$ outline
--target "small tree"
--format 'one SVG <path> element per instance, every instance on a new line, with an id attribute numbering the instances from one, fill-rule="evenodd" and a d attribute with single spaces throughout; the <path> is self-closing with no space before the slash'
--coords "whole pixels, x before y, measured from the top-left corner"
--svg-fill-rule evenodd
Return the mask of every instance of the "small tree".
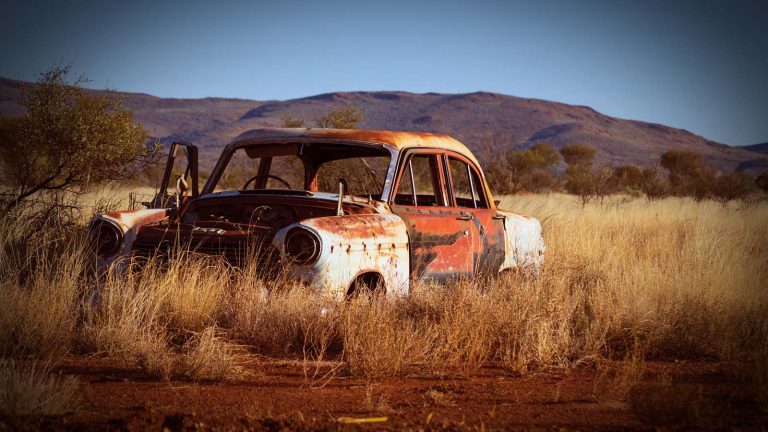
<path id="1" fill-rule="evenodd" d="M 3 209 L 7 213 L 34 195 L 44 191 L 63 192 L 80 192 L 97 183 L 129 178 L 154 161 L 160 146 L 146 147 L 146 133 L 141 126 L 132 122 L 131 112 L 123 108 L 115 98 L 86 92 L 81 89 L 82 80 L 66 82 L 68 67 L 58 67 L 42 74 L 38 84 L 22 88 L 22 105 L 27 111 L 19 117 L 5 118 L 0 122 L 0 179 L 7 188 L 3 193 L 8 197 Z"/>
<path id="2" fill-rule="evenodd" d="M 305 122 L 303 119 L 294 117 L 288 113 L 284 113 L 281 117 L 281 126 L 285 128 L 301 128 L 305 127 Z"/>
<path id="3" fill-rule="evenodd" d="M 581 144 L 567 145 L 559 150 L 566 164 L 570 166 L 575 166 L 590 169 L 593 163 L 594 158 L 596 154 L 596 149 L 593 147 Z"/>
<path id="4" fill-rule="evenodd" d="M 582 205 L 585 205 L 598 194 L 598 181 L 603 181 L 603 172 L 597 173 L 592 172 L 593 161 L 596 151 L 593 147 L 578 144 L 576 145 L 569 145 L 560 149 L 560 153 L 565 161 L 568 165 L 565 176 L 565 187 L 568 192 L 579 196 Z"/>
<path id="5" fill-rule="evenodd" d="M 665 152 L 661 155 L 660 162 L 661 166 L 669 171 L 670 181 L 674 183 L 673 178 L 681 178 L 693 175 L 702 167 L 701 163 L 702 157 L 700 153 L 688 150 L 670 150 Z"/>
<path id="6" fill-rule="evenodd" d="M 602 205 L 605 197 L 615 192 L 615 183 L 613 180 L 614 171 L 609 168 L 601 168 L 591 173 L 593 180 L 593 189 L 592 194 L 598 199 Z"/>
<path id="7" fill-rule="evenodd" d="M 702 164 L 702 156 L 700 153 L 688 150 L 669 150 L 662 154 L 660 160 L 660 165 L 668 171 L 668 179 L 673 193 L 680 196 L 693 196 L 698 199 L 704 199 L 709 193 L 709 181 L 715 176 L 710 170 L 706 170 Z"/>
<path id="8" fill-rule="evenodd" d="M 755 182 L 753 177 L 743 173 L 737 172 L 732 174 L 722 175 L 715 178 L 711 188 L 713 197 L 725 207 L 729 201 L 742 199 L 755 189 Z"/>
<path id="9" fill-rule="evenodd" d="M 338 110 L 334 110 L 327 113 L 323 116 L 316 120 L 317 126 L 321 128 L 354 129 L 358 129 L 359 123 L 364 119 L 363 111 L 356 107 L 351 107 Z"/>
<path id="10" fill-rule="evenodd" d="M 542 189 L 551 188 L 555 182 L 549 170 L 553 165 L 557 164 L 560 160 L 557 150 L 548 145 L 543 143 L 539 143 L 529 149 L 520 151 L 514 151 L 507 154 L 505 158 L 506 164 L 500 169 L 504 172 L 509 187 L 505 189 L 512 193 L 516 193 L 522 190 L 536 191 Z"/>
<path id="11" fill-rule="evenodd" d="M 768 192 L 768 170 L 763 172 L 757 177 L 755 181 L 758 187 L 761 188 L 764 192 Z"/>
<path id="12" fill-rule="evenodd" d="M 664 179 L 659 177 L 656 168 L 647 168 L 642 171 L 641 189 L 649 201 L 665 198 L 669 193 L 669 189 Z"/>
<path id="13" fill-rule="evenodd" d="M 634 165 L 623 165 L 617 167 L 613 170 L 612 179 L 611 181 L 614 183 L 616 188 L 627 191 L 628 190 L 640 190 L 643 180 L 643 174 L 641 169 Z"/>
<path id="14" fill-rule="evenodd" d="M 595 180 L 593 174 L 587 170 L 577 170 L 569 168 L 569 171 L 566 175 L 565 187 L 567 192 L 578 196 L 582 204 L 585 205 L 593 198 L 595 190 Z"/>

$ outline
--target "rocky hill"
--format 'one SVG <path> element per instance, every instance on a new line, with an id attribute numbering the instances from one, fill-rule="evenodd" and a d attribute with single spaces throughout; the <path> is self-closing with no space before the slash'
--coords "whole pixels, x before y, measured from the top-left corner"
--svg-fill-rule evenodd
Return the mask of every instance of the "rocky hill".
<path id="1" fill-rule="evenodd" d="M 754 152 L 764 154 L 768 154 L 768 141 L 767 143 L 763 143 L 745 146 L 741 147 L 744 149 Z"/>
<path id="2" fill-rule="evenodd" d="M 135 120 L 143 124 L 152 137 L 165 141 L 182 138 L 201 146 L 202 166 L 211 166 L 221 148 L 235 136 L 248 129 L 262 127 L 279 127 L 284 114 L 303 119 L 311 126 L 315 120 L 330 110 L 355 106 L 361 108 L 365 115 L 361 128 L 445 133 L 460 139 L 476 152 L 481 160 L 511 149 L 525 148 L 541 142 L 558 147 L 578 143 L 592 145 L 598 149 L 597 162 L 606 165 L 634 164 L 644 166 L 656 165 L 660 154 L 669 149 L 689 149 L 703 153 L 705 162 L 724 171 L 740 170 L 755 173 L 768 169 L 768 154 L 714 142 L 684 130 L 658 124 L 614 118 L 600 113 L 588 107 L 482 92 L 466 94 L 418 94 L 403 92 L 339 92 L 283 101 L 262 101 L 216 98 L 192 99 L 170 99 L 135 93 L 116 93 L 133 112 Z M 20 113 L 18 102 L 20 82 L 0 77 L 0 114 Z"/>

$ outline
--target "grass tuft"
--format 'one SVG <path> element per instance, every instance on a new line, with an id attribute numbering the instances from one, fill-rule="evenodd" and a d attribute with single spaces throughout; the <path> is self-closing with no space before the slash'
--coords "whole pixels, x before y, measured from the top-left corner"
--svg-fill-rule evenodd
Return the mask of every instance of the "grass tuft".
<path id="1" fill-rule="evenodd" d="M 1 360 L 0 365 L 0 413 L 11 417 L 38 415 L 49 416 L 57 416 L 72 411 L 75 403 L 78 386 L 78 382 L 74 377 L 51 374 L 49 365 L 33 361 L 23 362 L 17 362 L 10 360 Z"/>

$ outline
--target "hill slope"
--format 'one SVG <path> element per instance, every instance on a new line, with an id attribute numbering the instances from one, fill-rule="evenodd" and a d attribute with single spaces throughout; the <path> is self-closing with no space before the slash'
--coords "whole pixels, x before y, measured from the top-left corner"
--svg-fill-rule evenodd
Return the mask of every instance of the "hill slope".
<path id="1" fill-rule="evenodd" d="M 768 142 L 764 143 L 756 144 L 745 146 L 742 147 L 742 148 L 750 151 L 762 154 L 768 154 Z"/>
<path id="2" fill-rule="evenodd" d="M 284 114 L 305 119 L 309 125 L 329 110 L 353 106 L 361 108 L 365 114 L 362 128 L 437 132 L 449 134 L 465 142 L 483 160 L 512 148 L 524 148 L 543 142 L 559 147 L 576 143 L 590 144 L 598 149 L 597 158 L 599 163 L 607 165 L 634 164 L 647 167 L 656 164 L 660 154 L 669 149 L 690 149 L 703 153 L 705 162 L 726 171 L 740 169 L 755 173 L 768 168 L 768 155 L 714 142 L 686 131 L 657 124 L 612 118 L 587 107 L 481 92 L 466 94 L 418 94 L 403 92 L 339 92 L 283 101 L 262 101 L 216 98 L 194 99 L 170 99 L 135 93 L 118 93 L 125 106 L 133 110 L 135 120 L 143 124 L 152 137 L 165 141 L 183 138 L 201 146 L 202 166 L 210 166 L 222 147 L 235 136 L 248 129 L 260 127 L 279 127 Z M 18 113 L 18 81 L 0 78 L 0 114 Z"/>

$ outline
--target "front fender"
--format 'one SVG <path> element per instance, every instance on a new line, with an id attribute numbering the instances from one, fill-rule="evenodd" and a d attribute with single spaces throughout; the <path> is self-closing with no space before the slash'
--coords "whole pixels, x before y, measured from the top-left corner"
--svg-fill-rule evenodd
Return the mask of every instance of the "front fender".
<path id="1" fill-rule="evenodd" d="M 139 229 L 143 226 L 162 220 L 167 219 L 169 215 L 169 209 L 143 209 L 132 211 L 117 211 L 95 216 L 91 220 L 89 226 L 93 226 L 94 223 L 99 221 L 107 223 L 111 225 L 122 233 L 122 244 L 119 250 L 111 256 L 99 256 L 97 265 L 101 268 L 110 265 L 121 257 L 130 253 L 132 247 Z"/>
<path id="2" fill-rule="evenodd" d="M 359 215 L 330 216 L 305 220 L 284 228 L 277 233 L 273 241 L 276 248 L 285 259 L 284 243 L 286 234 L 293 228 L 300 227 L 315 233 L 321 240 L 321 251 L 315 263 L 307 265 L 288 265 L 288 270 L 292 276 L 300 279 L 324 294 L 342 300 L 359 274 L 370 272 L 379 274 L 383 279 L 388 294 L 403 295 L 409 293 L 409 263 L 408 238 L 405 224 L 400 217 L 392 214 L 366 214 Z"/>

